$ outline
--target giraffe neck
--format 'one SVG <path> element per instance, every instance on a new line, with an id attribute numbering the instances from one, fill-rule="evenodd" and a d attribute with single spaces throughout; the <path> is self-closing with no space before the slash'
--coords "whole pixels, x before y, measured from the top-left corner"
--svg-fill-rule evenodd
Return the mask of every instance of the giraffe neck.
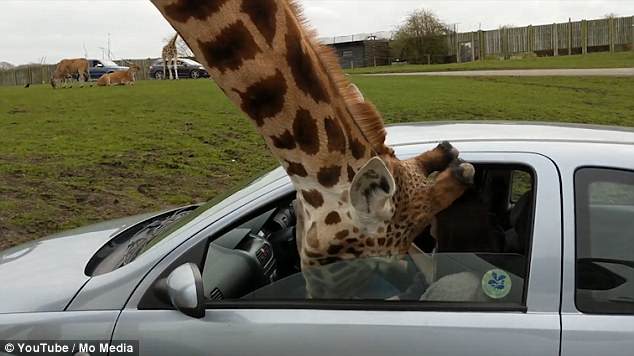
<path id="1" fill-rule="evenodd" d="M 194 2 L 187 0 L 151 0 L 177 30 L 230 100 L 251 119 L 273 153 L 281 162 L 297 187 L 322 191 L 332 190 L 337 193 L 348 186 L 357 169 L 376 151 L 371 141 L 381 142 L 380 150 L 384 137 L 381 119 L 372 124 L 380 129 L 370 134 L 379 137 L 369 138 L 353 117 L 354 108 L 346 100 L 358 96 L 346 91 L 347 81 L 339 69 L 334 56 L 328 57 L 314 41 L 313 36 L 305 30 L 293 4 L 286 0 L 213 0 Z M 372 108 L 364 107 L 372 117 Z"/>

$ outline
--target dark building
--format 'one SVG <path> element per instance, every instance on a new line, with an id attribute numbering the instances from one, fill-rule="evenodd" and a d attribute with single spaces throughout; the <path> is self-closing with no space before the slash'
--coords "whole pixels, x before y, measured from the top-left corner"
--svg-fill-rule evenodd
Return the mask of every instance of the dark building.
<path id="1" fill-rule="evenodd" d="M 346 69 L 360 67 L 379 66 L 391 64 L 390 56 L 389 41 L 381 39 L 372 40 L 371 38 L 367 40 L 353 41 L 336 43 L 328 45 L 334 48 L 340 60 L 341 66 Z"/>

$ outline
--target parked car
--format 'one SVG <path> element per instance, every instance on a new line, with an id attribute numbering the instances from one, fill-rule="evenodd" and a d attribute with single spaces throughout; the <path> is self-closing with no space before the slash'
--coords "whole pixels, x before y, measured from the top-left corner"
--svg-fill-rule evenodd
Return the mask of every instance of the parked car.
<path id="1" fill-rule="evenodd" d="M 235 193 L 200 206 L 191 206 L 94 225 L 16 247 L 0 253 L 0 340 L 139 340 L 141 355 L 327 355 L 331 354 L 386 355 L 631 355 L 634 348 L 634 130 L 593 126 L 496 123 L 430 123 L 389 126 L 387 140 L 401 158 L 412 157 L 446 139 L 460 149 L 462 158 L 476 165 L 472 202 L 457 201 L 440 220 L 457 212 L 459 216 L 433 234 L 451 233 L 458 245 L 440 248 L 428 231 L 416 240 L 409 255 L 389 260 L 353 260 L 320 267 L 318 273 L 329 273 L 360 262 L 371 268 L 354 277 L 360 281 L 356 289 L 333 291 L 328 299 L 309 298 L 295 250 L 294 189 L 281 167 L 257 179 Z M 501 245 L 465 248 L 463 242 L 497 240 Z M 461 203 L 478 205 L 476 209 L 462 209 Z"/>
<path id="2" fill-rule="evenodd" d="M 93 80 L 99 79 L 103 74 L 110 73 L 118 71 L 127 71 L 129 67 L 125 66 L 121 66 L 110 60 L 98 59 L 88 59 L 90 66 L 89 70 L 90 72 L 90 79 Z"/>
<path id="3" fill-rule="evenodd" d="M 177 60 L 177 66 L 178 74 L 179 78 L 190 78 L 194 79 L 203 78 L 208 78 L 209 74 L 202 64 L 190 59 L 185 58 L 181 58 Z M 158 80 L 163 79 L 163 59 L 159 59 L 154 61 L 151 65 L 149 69 L 149 75 L 150 77 Z M 166 77 L 169 78 L 168 68 L 166 66 Z"/>

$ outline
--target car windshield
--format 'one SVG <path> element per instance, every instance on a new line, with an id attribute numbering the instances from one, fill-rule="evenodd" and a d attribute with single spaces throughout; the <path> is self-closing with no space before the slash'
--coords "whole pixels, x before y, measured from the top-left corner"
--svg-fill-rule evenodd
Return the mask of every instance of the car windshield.
<path id="1" fill-rule="evenodd" d="M 184 58 L 186 59 L 179 59 L 184 63 L 193 66 L 202 66 L 201 64 L 193 60 Z"/>
<path id="2" fill-rule="evenodd" d="M 144 253 L 171 235 L 176 231 L 202 214 L 213 208 L 220 209 L 226 205 L 220 203 L 236 193 L 248 187 L 256 187 L 258 182 L 268 182 L 267 178 L 274 174 L 279 170 L 275 170 L 268 174 L 261 174 L 245 179 L 231 188 L 215 196 L 215 197 L 172 225 L 160 232 L 144 243 L 143 247 L 139 250 L 135 257 Z"/>
<path id="3" fill-rule="evenodd" d="M 114 62 L 115 61 L 107 60 L 100 60 L 101 63 L 105 66 L 111 66 L 116 67 L 119 65 Z"/>
<path id="4" fill-rule="evenodd" d="M 93 276 L 110 272 L 130 263 L 156 245 L 174 235 L 173 233 L 199 216 L 206 212 L 212 213 L 226 206 L 223 201 L 228 200 L 227 204 L 234 200 L 226 199 L 239 191 L 250 187 L 257 190 L 262 186 L 257 183 L 269 184 L 271 180 L 266 178 L 276 174 L 277 169 L 269 174 L 259 175 L 254 178 L 250 178 L 218 195 L 208 202 L 201 205 L 194 205 L 170 211 L 159 215 L 149 220 L 135 226 L 118 235 L 96 253 L 86 267 L 86 275 Z"/>

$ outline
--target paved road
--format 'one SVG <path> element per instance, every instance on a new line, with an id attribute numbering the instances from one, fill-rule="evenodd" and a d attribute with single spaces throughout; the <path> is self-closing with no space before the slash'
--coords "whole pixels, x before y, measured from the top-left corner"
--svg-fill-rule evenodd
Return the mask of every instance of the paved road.
<path id="1" fill-rule="evenodd" d="M 634 76 L 634 68 L 607 68 L 605 69 L 536 69 L 514 70 L 489 70 L 467 71 L 431 72 L 405 73 L 392 73 L 370 74 L 365 74 L 368 76 L 461 76 L 469 77 L 482 76 L 568 76 L 603 76 L 626 77 Z"/>

